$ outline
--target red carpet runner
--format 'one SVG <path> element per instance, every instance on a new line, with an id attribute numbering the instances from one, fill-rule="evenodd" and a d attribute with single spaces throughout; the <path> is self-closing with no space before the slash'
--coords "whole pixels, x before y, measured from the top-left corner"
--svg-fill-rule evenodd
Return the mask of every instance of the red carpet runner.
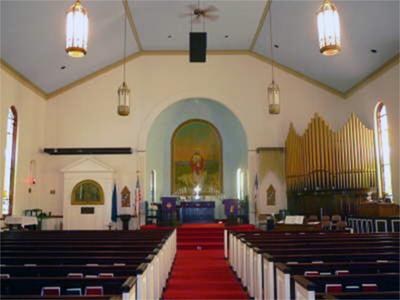
<path id="1" fill-rule="evenodd" d="M 184 225 L 178 228 L 178 233 L 177 237 L 178 247 L 176 258 L 167 287 L 163 295 L 163 299 L 249 299 L 248 295 L 242 288 L 223 256 L 223 225 L 213 224 L 198 224 L 194 225 Z"/>

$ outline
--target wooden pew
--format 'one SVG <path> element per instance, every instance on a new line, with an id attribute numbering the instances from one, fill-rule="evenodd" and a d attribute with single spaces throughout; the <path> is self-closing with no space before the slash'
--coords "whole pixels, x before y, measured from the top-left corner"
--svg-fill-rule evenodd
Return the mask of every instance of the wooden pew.
<path id="1" fill-rule="evenodd" d="M 129 275 L 135 274 L 135 298 L 132 298 L 132 291 L 124 291 L 130 297 L 126 299 L 148 299 L 159 298 L 164 287 L 176 252 L 176 230 L 151 230 L 145 231 L 114 232 L 106 231 L 70 231 L 40 232 L 12 232 L 1 236 L 1 245 L 2 255 L 0 259 L 1 267 L 1 272 L 11 275 L 6 284 L 14 279 L 27 277 L 22 275 L 28 273 L 41 280 L 46 279 L 46 275 L 52 278 L 64 277 L 69 273 L 93 272 L 87 275 L 95 275 L 99 273 L 113 273 L 114 277 L 125 278 Z M 87 263 L 99 265 L 86 266 Z M 28 266 L 24 264 L 37 264 L 34 266 Z M 61 274 L 57 272 L 57 268 L 61 270 Z M 64 265 L 60 269 L 60 264 Z M 12 298 L 12 294 L 7 296 Z"/>
<path id="2" fill-rule="evenodd" d="M 376 234 L 372 235 L 360 234 L 326 233 L 293 233 L 287 234 L 283 233 L 257 232 L 247 232 L 243 233 L 233 232 L 229 232 L 227 240 L 227 245 L 226 250 L 231 266 L 241 280 L 244 286 L 247 287 L 251 296 L 260 299 L 264 296 L 264 300 L 275 296 L 274 292 L 275 270 L 272 262 L 271 268 L 266 268 L 262 255 L 264 253 L 285 253 L 289 254 L 293 252 L 295 256 L 287 257 L 293 260 L 304 252 L 309 259 L 319 260 L 318 255 L 321 251 L 325 253 L 330 249 L 344 242 L 344 247 L 337 249 L 337 252 L 352 255 L 352 251 L 359 250 L 358 252 L 366 252 L 367 256 L 353 257 L 353 259 L 367 259 L 372 260 L 377 257 L 398 259 L 395 253 L 399 251 L 400 242 L 398 236 L 393 234 Z M 341 258 L 333 253 L 329 259 L 334 261 Z M 270 285 L 269 288 L 263 287 L 268 281 Z M 264 295 L 264 289 L 267 289 L 268 295 Z M 264 284 L 259 282 L 264 278 Z M 258 246 L 265 249 L 259 249 Z"/>
<path id="3" fill-rule="evenodd" d="M 294 294 L 294 285 L 293 275 L 303 275 L 315 273 L 327 275 L 344 274 L 348 272 L 350 274 L 365 274 L 388 273 L 400 273 L 400 266 L 398 261 L 389 261 L 387 262 L 340 262 L 318 263 L 319 264 L 311 263 L 302 263 L 289 265 L 284 263 L 275 263 L 277 299 L 291 299 Z"/>
<path id="4" fill-rule="evenodd" d="M 103 296 L 114 297 L 122 295 L 122 299 L 136 299 L 136 281 L 135 277 L 124 277 L 102 278 L 84 278 L 54 277 L 19 277 L 4 279 L 0 279 L 1 285 L 1 291 L 2 299 L 10 296 L 17 297 L 21 297 L 18 299 L 24 299 L 29 295 L 40 296 L 43 287 L 60 287 L 62 297 L 68 294 L 67 289 L 77 288 L 80 289 L 81 294 L 84 295 L 86 287 L 98 286 L 103 288 L 103 295 L 96 295 L 99 296 Z"/>
<path id="5" fill-rule="evenodd" d="M 327 284 L 339 284 L 341 291 L 336 291 L 340 293 L 346 292 L 346 287 L 357 286 L 362 290 L 363 289 L 362 284 L 376 284 L 376 290 L 368 292 L 395 292 L 399 291 L 400 273 L 381 273 L 379 274 L 361 274 L 341 276 L 306 276 L 296 275 L 294 276 L 295 286 L 295 299 L 308 300 L 321 299 L 324 294 L 329 294 L 330 291 L 326 292 Z"/>

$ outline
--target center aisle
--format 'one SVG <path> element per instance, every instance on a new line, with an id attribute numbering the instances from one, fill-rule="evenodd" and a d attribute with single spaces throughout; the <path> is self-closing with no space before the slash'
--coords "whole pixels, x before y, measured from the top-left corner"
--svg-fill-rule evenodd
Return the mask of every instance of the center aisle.
<path id="1" fill-rule="evenodd" d="M 223 256 L 223 225 L 217 224 L 194 224 L 192 225 L 183 225 L 178 228 L 177 235 L 178 250 L 172 272 L 165 291 L 162 299 L 249 299 L 248 295 L 243 289 Z"/>

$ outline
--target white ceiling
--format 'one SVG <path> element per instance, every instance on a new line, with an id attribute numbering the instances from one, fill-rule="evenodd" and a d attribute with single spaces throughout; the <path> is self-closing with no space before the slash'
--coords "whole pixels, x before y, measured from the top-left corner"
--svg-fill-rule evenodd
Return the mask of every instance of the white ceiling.
<path id="1" fill-rule="evenodd" d="M 343 52 L 333 57 L 325 57 L 319 53 L 317 41 L 316 12 L 323 0 L 274 0 L 272 4 L 273 18 L 273 41 L 280 46 L 274 50 L 275 59 L 280 63 L 338 90 L 344 92 L 378 68 L 399 52 L 399 0 L 374 1 L 368 0 L 334 0 L 341 16 Z M 82 0 L 83 5 L 88 9 L 90 24 L 89 48 L 87 56 L 82 59 L 73 59 L 68 57 L 64 50 L 64 41 L 65 11 L 75 0 L 0 0 L 1 19 L 0 24 L 0 55 L 2 59 L 35 84 L 48 93 L 75 81 L 121 59 L 123 54 L 123 0 Z M 198 2 L 186 0 L 178 1 L 128 0 L 129 7 L 133 16 L 143 50 L 188 50 L 189 18 L 180 16 L 188 11 L 187 6 Z M 208 50 L 249 50 L 267 0 L 217 0 L 215 1 L 202 1 L 202 6 L 215 5 L 218 9 L 219 20 L 207 23 L 205 28 L 208 33 Z M 267 45 L 268 18 L 260 34 L 253 50 L 265 56 L 270 57 Z M 138 47 L 132 33 L 128 30 L 128 55 L 137 52 Z M 202 25 L 194 25 L 194 31 L 202 31 Z M 371 53 L 369 49 L 377 49 L 377 54 Z M 65 70 L 59 69 L 63 65 L 67 66 Z"/>
<path id="2" fill-rule="evenodd" d="M 318 35 L 316 21 L 316 13 L 321 1 L 280 1 L 272 1 L 272 17 L 273 39 L 274 44 L 280 45 L 278 49 L 274 48 L 274 57 L 276 61 L 338 90 L 344 92 L 385 63 L 385 62 L 399 53 L 399 5 L 400 1 L 343 0 L 335 2 L 340 15 L 342 43 L 342 50 L 340 54 L 331 57 L 327 57 L 320 54 L 318 44 Z M 269 46 L 267 52 L 267 32 L 269 45 L 269 23 L 267 18 L 254 50 L 263 55 L 270 57 Z M 377 50 L 376 54 L 370 52 L 371 48 Z"/>
<path id="3" fill-rule="evenodd" d="M 89 28 L 89 36 L 88 53 L 84 59 L 74 59 L 69 57 L 64 50 L 65 44 L 65 12 L 74 1 L 44 0 L 28 0 L 24 1 L 16 0 L 1 0 L 1 18 L 1 37 L 0 50 L 1 58 L 35 84 L 46 92 L 50 92 L 55 90 L 119 60 L 123 57 L 123 44 L 124 8 L 121 1 L 82 1 L 88 11 L 90 23 Z M 127 54 L 137 52 L 137 46 L 128 24 L 128 40 Z M 67 67 L 63 70 L 59 69 L 63 65 Z"/>
<path id="4" fill-rule="evenodd" d="M 183 14 L 190 12 L 188 5 L 198 2 L 196 1 L 136 1 L 130 0 L 129 3 L 144 50 L 184 50 L 189 48 L 190 17 L 182 17 Z M 206 7 L 213 4 L 219 10 L 215 13 L 220 17 L 215 21 L 206 21 L 205 28 L 207 32 L 207 48 L 211 50 L 228 50 L 247 49 L 249 48 L 263 12 L 265 5 L 265 1 L 248 1 L 220 0 L 218 1 L 201 1 L 201 7 Z M 202 31 L 203 27 L 202 23 L 193 25 L 193 31 Z M 168 35 L 173 36 L 168 39 Z M 230 37 L 225 38 L 226 34 Z"/>

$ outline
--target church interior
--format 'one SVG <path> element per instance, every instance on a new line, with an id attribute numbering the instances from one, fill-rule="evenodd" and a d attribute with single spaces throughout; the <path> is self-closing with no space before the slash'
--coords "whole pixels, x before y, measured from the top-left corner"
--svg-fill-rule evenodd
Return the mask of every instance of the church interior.
<path id="1" fill-rule="evenodd" d="M 0 298 L 5 299 L 116 299 L 131 300 L 214 299 L 299 300 L 332 299 L 400 299 L 400 0 L 170 0 L 0 0 L 0 231 Z"/>

